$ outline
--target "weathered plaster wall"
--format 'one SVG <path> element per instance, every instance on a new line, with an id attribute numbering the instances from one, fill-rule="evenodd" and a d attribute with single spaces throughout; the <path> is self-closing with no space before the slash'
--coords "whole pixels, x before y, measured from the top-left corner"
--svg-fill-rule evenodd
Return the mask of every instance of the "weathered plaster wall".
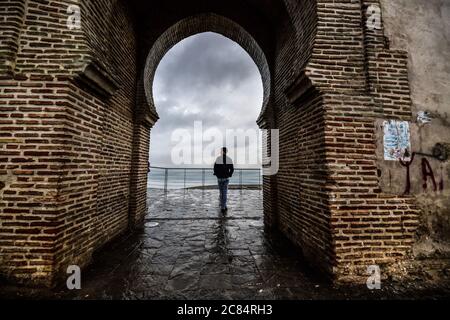
<path id="1" fill-rule="evenodd" d="M 450 50 L 450 0 L 381 0 L 382 10 L 385 27 L 385 32 L 389 39 L 392 48 L 406 49 L 409 54 L 410 84 L 414 110 L 419 110 L 423 109 L 440 114 L 444 117 L 450 117 L 450 64 L 448 59 Z"/>
<path id="2" fill-rule="evenodd" d="M 411 194 L 414 194 L 421 212 L 420 223 L 416 244 L 413 249 L 414 254 L 419 257 L 450 257 L 450 169 L 447 161 L 439 161 L 423 154 L 431 154 L 436 143 L 450 143 L 450 65 L 449 61 L 450 49 L 450 0 L 381 0 L 383 18 L 386 36 L 392 49 L 399 49 L 408 51 L 408 64 L 412 104 L 413 118 L 411 126 L 412 151 L 418 153 L 410 167 Z M 398 163 L 388 163 L 383 163 L 382 184 L 383 191 L 394 193 L 401 193 L 406 191 L 407 170 Z M 431 176 L 427 177 L 427 189 L 424 188 L 424 178 L 422 164 L 423 159 L 427 159 L 430 164 L 437 186 L 436 192 Z M 428 112 L 432 118 L 430 123 L 422 124 L 417 122 L 417 114 L 422 111 Z"/>

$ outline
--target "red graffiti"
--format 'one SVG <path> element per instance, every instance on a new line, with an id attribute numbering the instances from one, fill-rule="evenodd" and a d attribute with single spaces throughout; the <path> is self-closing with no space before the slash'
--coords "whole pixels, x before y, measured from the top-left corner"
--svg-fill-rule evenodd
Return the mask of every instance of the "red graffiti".
<path id="1" fill-rule="evenodd" d="M 422 158 L 421 164 L 422 168 L 423 187 L 424 191 L 428 189 L 428 179 L 430 178 L 432 182 L 433 186 L 433 191 L 437 191 L 439 186 L 439 190 L 442 191 L 444 190 L 444 179 L 442 174 L 441 179 L 438 186 L 436 182 L 435 176 L 431 166 L 429 162 L 426 158 Z M 406 168 L 406 186 L 404 194 L 408 196 L 411 192 L 411 177 L 410 168 L 415 159 L 416 153 L 413 153 L 410 161 L 406 161 L 400 160 L 401 165 Z"/>
<path id="2" fill-rule="evenodd" d="M 406 184 L 405 195 L 409 195 L 411 190 L 411 182 L 410 171 L 410 167 L 414 160 L 416 154 L 414 153 L 413 153 L 410 161 L 404 162 L 404 161 L 400 159 L 400 162 L 402 166 L 406 167 L 407 171 Z"/>
<path id="3" fill-rule="evenodd" d="M 423 188 L 425 191 L 428 187 L 428 178 L 431 178 L 433 185 L 433 191 L 437 192 L 437 186 L 434 174 L 430 164 L 428 160 L 424 158 L 422 160 L 422 175 L 424 183 L 423 184 Z"/>

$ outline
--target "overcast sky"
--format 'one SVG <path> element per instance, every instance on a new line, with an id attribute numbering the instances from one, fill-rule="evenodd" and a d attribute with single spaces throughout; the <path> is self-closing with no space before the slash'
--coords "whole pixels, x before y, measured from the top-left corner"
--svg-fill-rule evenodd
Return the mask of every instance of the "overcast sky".
<path id="1" fill-rule="evenodd" d="M 155 104 L 160 117 L 151 134 L 150 159 L 152 166 L 174 167 L 184 165 L 173 161 L 173 154 L 183 155 L 186 159 L 190 155 L 183 151 L 178 151 L 180 146 L 187 146 L 190 139 L 197 142 L 197 149 L 191 148 L 191 160 L 202 159 L 201 154 L 210 148 L 212 140 L 201 143 L 202 137 L 194 135 L 194 126 L 195 122 L 201 121 L 203 134 L 220 133 L 225 137 L 227 129 L 251 130 L 257 132 L 256 120 L 261 110 L 263 95 L 261 76 L 255 64 L 248 54 L 236 43 L 218 34 L 207 32 L 190 37 L 180 42 L 168 52 L 159 65 L 156 73 L 153 87 Z M 253 150 L 257 141 L 247 141 L 248 150 Z M 202 164 L 192 163 L 201 166 L 208 165 L 209 159 L 204 159 Z M 241 144 L 241 150 L 245 147 Z"/>

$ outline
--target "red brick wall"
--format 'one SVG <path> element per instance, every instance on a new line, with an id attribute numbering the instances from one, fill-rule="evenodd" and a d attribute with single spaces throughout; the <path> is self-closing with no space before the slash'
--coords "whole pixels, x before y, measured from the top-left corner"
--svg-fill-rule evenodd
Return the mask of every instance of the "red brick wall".
<path id="1" fill-rule="evenodd" d="M 331 225 L 335 250 L 335 263 L 337 276 L 342 277 L 358 274 L 365 274 L 368 266 L 374 264 L 384 266 L 406 256 L 414 240 L 414 235 L 417 225 L 417 215 L 412 199 L 405 197 L 398 197 L 382 194 L 379 185 L 377 171 L 374 119 L 368 114 L 374 108 L 370 99 L 345 95 L 327 95 L 324 100 L 327 105 L 326 121 L 327 151 L 329 176 L 330 206 L 332 218 Z"/>
<path id="2" fill-rule="evenodd" d="M 49 278 L 53 271 L 54 249 L 56 230 L 59 226 L 58 217 L 60 210 L 57 204 L 62 165 L 60 153 L 64 148 L 64 96 L 56 95 L 62 84 L 52 81 L 45 81 L 40 77 L 32 76 L 25 80 L 3 78 L 0 82 L 0 165 L 1 179 L 4 185 L 0 192 L 0 273 L 22 280 L 50 283 Z"/>
<path id="3" fill-rule="evenodd" d="M 56 237 L 61 228 L 59 200 L 60 180 L 63 173 L 65 140 L 65 110 L 66 96 L 59 91 L 67 85 L 58 76 L 73 74 L 82 58 L 78 42 L 81 38 L 79 32 L 68 33 L 65 23 L 66 9 L 69 2 L 15 1 L 6 1 L 1 4 L 1 49 L 7 61 L 6 69 L 3 59 L 0 71 L 1 115 L 0 132 L 2 141 L 0 145 L 1 160 L 0 165 L 4 187 L 0 191 L 1 200 L 0 223 L 0 272 L 22 281 L 50 284 L 54 273 L 54 264 L 56 253 L 55 245 Z"/>
<path id="4" fill-rule="evenodd" d="M 288 24 L 278 38 L 277 59 L 275 71 L 275 102 L 277 126 L 281 134 L 280 171 L 276 178 L 278 205 L 278 216 L 280 227 L 290 239 L 300 246 L 309 260 L 319 268 L 339 279 L 345 279 L 350 276 L 365 274 L 368 266 L 374 264 L 385 266 L 408 257 L 418 223 L 416 206 L 411 198 L 381 194 L 375 153 L 376 147 L 374 120 L 378 117 L 411 120 L 411 111 L 405 53 L 387 49 L 382 29 L 370 30 L 366 28 L 367 6 L 379 1 L 317 1 L 317 32 L 313 38 L 314 46 L 305 70 L 308 80 L 304 78 L 295 57 L 292 41 L 283 41 L 290 33 Z M 314 21 L 316 16 L 311 14 L 308 20 L 303 12 L 303 21 Z M 293 76 L 290 67 L 294 63 L 297 67 L 297 74 Z"/>
<path id="5" fill-rule="evenodd" d="M 51 285 L 54 275 L 61 275 L 69 264 L 87 264 L 93 251 L 129 228 L 130 178 L 135 127 L 133 118 L 136 90 L 136 43 L 131 12 L 119 2 L 86 2 L 83 11 L 95 16 L 82 15 L 83 29 L 70 31 L 66 26 L 68 4 L 76 2 L 55 1 L 51 2 L 27 1 L 26 20 L 18 38 L 21 42 L 18 51 L 12 46 L 8 46 L 11 52 L 15 51 L 16 61 L 13 76 L 4 75 L 1 79 L 1 127 L 2 143 L 0 147 L 2 177 L 5 185 L 2 190 L 1 223 L 1 272 L 16 278 Z M 106 69 L 112 79 L 121 85 L 111 97 L 100 96 L 74 78 L 88 62 L 97 64 Z M 140 139 L 147 145 L 149 130 L 144 128 L 139 131 Z M 94 24 L 96 31 L 107 31 L 108 35 L 86 33 L 92 30 Z M 102 12 L 110 12 L 108 21 L 102 20 Z M 141 204 L 133 210 L 146 211 Z M 101 26 L 95 25 L 98 21 L 106 23 Z"/>
<path id="6" fill-rule="evenodd" d="M 90 7 L 82 11 L 90 13 L 83 18 L 88 26 L 95 24 L 95 31 L 89 28 L 83 29 L 89 42 L 89 59 L 101 65 L 119 85 L 114 94 L 109 97 L 97 97 L 83 88 L 71 85 L 68 88 L 69 102 L 66 109 L 68 115 L 67 126 L 70 137 L 67 143 L 68 158 L 64 168 L 64 175 L 61 185 L 61 193 L 65 200 L 61 205 L 63 209 L 62 218 L 66 229 L 58 235 L 57 247 L 58 253 L 56 261 L 56 270 L 61 272 L 71 264 L 83 265 L 88 262 L 93 251 L 127 230 L 129 223 L 130 196 L 133 151 L 134 133 L 134 112 L 136 89 L 136 43 L 133 17 L 125 5 L 120 1 L 89 2 Z M 150 135 L 148 131 L 139 135 Z"/>

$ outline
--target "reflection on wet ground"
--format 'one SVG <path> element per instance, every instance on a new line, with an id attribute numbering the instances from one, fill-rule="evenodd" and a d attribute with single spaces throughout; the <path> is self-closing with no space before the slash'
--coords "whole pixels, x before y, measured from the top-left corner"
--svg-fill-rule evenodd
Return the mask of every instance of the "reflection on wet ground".
<path id="1" fill-rule="evenodd" d="M 230 190 L 230 212 L 224 217 L 217 210 L 218 200 L 217 190 L 170 191 L 167 195 L 153 189 L 149 193 L 149 215 L 144 229 L 116 241 L 96 255 L 93 264 L 83 272 L 82 290 L 69 293 L 63 289 L 50 292 L 34 292 L 35 297 L 79 299 L 348 299 L 433 298 L 449 297 L 450 289 L 439 289 L 413 284 L 390 284 L 377 291 L 370 291 L 365 286 L 335 287 L 324 279 L 323 275 L 317 274 L 310 269 L 302 258 L 301 253 L 279 234 L 266 234 L 263 227 L 262 194 L 260 190 Z M 9 298 L 22 293 L 9 291 Z"/>

